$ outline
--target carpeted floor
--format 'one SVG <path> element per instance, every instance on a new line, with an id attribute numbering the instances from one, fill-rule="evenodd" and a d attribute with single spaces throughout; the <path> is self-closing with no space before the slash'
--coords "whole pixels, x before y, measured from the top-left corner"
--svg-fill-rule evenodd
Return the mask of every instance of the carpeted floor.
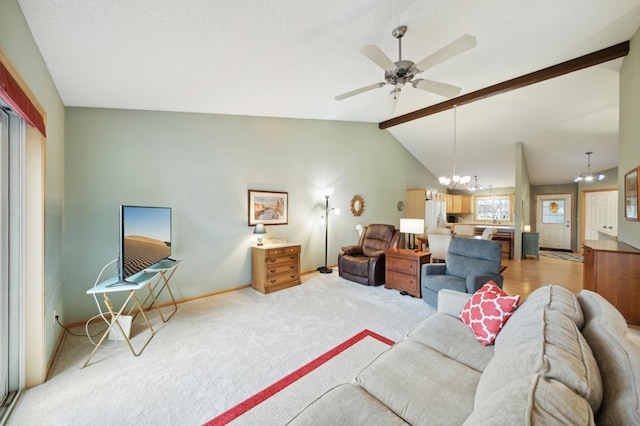
<path id="1" fill-rule="evenodd" d="M 8 421 L 8 425 L 83 425 L 160 424 L 201 425 L 265 389 L 365 329 L 372 331 L 395 341 L 400 340 L 422 320 L 434 312 L 422 300 L 400 295 L 397 291 L 359 285 L 342 279 L 335 273 L 328 275 L 316 274 L 302 285 L 267 295 L 262 294 L 249 288 L 181 304 L 173 318 L 165 325 L 154 312 L 149 316 L 157 333 L 140 357 L 134 357 L 122 341 L 112 348 L 100 348 L 88 367 L 80 369 L 93 347 L 87 338 L 65 335 L 61 349 L 55 359 L 51 376 L 47 382 L 24 393 Z M 317 370 L 319 379 L 310 384 L 301 381 L 295 391 L 270 406 L 262 404 L 236 420 L 240 424 L 257 424 L 251 416 L 257 416 L 260 425 L 277 425 L 335 383 L 351 380 L 360 367 L 373 359 L 383 343 L 374 341 L 375 351 L 365 349 L 366 357 L 359 356 L 356 364 L 344 369 L 345 378 Z M 132 328 L 133 345 L 139 347 L 147 336 L 137 325 Z M 286 407 L 286 401 L 294 401 L 297 406 Z M 350 359 L 346 350 L 343 358 L 349 363 Z M 79 327 L 73 331 L 82 334 L 83 328 Z M 329 381 L 317 386 L 329 376 Z"/>
<path id="2" fill-rule="evenodd" d="M 544 250 L 540 250 L 539 253 L 542 256 L 572 261 L 579 262 L 583 262 L 583 256 L 578 255 L 570 252 L 558 251 Z"/>

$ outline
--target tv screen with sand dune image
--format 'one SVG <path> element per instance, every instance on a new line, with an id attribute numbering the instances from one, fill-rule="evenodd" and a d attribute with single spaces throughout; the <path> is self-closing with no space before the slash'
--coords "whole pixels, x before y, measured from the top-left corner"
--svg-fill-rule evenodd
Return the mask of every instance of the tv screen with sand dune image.
<path id="1" fill-rule="evenodd" d="M 127 206 L 122 205 L 120 213 L 121 218 L 120 229 L 120 280 L 124 280 L 171 256 L 171 208 L 162 207 Z"/>

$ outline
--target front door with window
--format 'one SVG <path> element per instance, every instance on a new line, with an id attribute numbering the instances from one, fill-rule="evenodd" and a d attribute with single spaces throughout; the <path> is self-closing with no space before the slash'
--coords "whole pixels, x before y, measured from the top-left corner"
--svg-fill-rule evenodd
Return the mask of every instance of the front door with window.
<path id="1" fill-rule="evenodd" d="M 549 195 L 536 195 L 536 229 L 539 234 L 539 246 L 543 248 L 567 250 L 571 250 L 572 214 L 572 194 L 549 194 Z"/>

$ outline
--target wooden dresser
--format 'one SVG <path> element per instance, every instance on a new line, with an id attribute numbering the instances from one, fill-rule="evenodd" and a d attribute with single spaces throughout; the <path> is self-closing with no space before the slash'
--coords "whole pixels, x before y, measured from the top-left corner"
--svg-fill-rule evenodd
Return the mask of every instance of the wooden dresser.
<path id="1" fill-rule="evenodd" d="M 584 267 L 583 274 L 583 288 L 600 294 L 618 309 L 629 323 L 640 324 L 640 251 L 628 245 L 614 241 L 598 240 L 586 240 L 583 244 Z"/>
<path id="2" fill-rule="evenodd" d="M 281 244 L 266 244 L 262 246 L 252 246 L 252 282 L 251 286 L 255 289 L 263 293 L 269 293 L 297 285 L 301 284 L 300 273 L 300 256 L 301 248 L 300 244 L 283 243 Z"/>
<path id="3" fill-rule="evenodd" d="M 421 297 L 421 269 L 422 265 L 430 262 L 431 253 L 419 251 L 417 252 L 401 249 L 394 248 L 385 250 L 386 273 L 385 280 L 385 288 L 390 289 L 396 289 L 402 292 L 405 292 L 415 297 Z"/>

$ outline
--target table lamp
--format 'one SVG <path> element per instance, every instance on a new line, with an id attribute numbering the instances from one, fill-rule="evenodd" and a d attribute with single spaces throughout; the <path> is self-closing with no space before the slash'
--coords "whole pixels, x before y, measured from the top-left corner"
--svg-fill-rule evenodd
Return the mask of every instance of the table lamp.
<path id="1" fill-rule="evenodd" d="M 263 243 L 263 235 L 261 234 L 266 234 L 265 224 L 258 223 L 255 227 L 253 233 L 258 235 L 257 238 L 257 245 L 262 247 Z"/>
<path id="2" fill-rule="evenodd" d="M 409 240 L 409 249 L 415 250 L 415 234 L 420 234 L 424 233 L 424 219 L 410 219 L 406 218 L 404 219 L 400 219 L 400 232 L 409 234 L 410 238 L 413 237 L 413 241 Z"/>

